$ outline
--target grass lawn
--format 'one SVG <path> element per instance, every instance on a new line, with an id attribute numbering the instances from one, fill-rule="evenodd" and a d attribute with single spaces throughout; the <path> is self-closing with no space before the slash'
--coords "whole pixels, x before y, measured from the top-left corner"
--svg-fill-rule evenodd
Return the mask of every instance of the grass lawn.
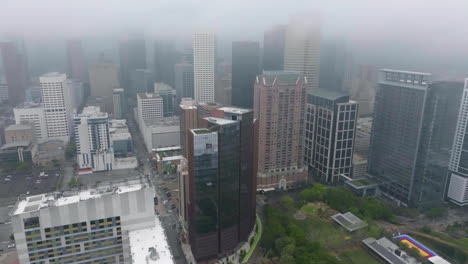
<path id="1" fill-rule="evenodd" d="M 304 205 L 301 209 L 301 211 L 305 213 L 310 215 L 314 214 L 317 210 L 317 207 L 311 204 L 308 204 Z"/>
<path id="2" fill-rule="evenodd" d="M 360 247 L 356 247 L 354 248 L 346 251 L 339 255 L 340 259 L 341 258 L 343 263 L 358 264 L 379 264 L 379 262 L 374 258 L 364 249 Z"/>

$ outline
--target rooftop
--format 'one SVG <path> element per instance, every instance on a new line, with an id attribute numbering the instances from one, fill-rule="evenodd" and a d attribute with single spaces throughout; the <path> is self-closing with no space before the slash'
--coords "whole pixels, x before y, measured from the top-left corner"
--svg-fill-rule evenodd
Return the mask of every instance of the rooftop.
<path id="1" fill-rule="evenodd" d="M 315 96 L 325 98 L 334 101 L 343 97 L 348 97 L 350 96 L 345 93 L 342 93 L 328 90 L 326 89 L 321 88 L 317 89 L 312 89 L 309 94 L 313 96 Z"/>
<path id="2" fill-rule="evenodd" d="M 56 192 L 25 197 L 20 197 L 20 199 L 17 203 L 13 211 L 13 215 L 17 215 L 38 210 L 45 208 L 56 207 L 80 202 L 91 199 L 100 198 L 106 195 L 110 195 L 127 193 L 151 187 L 150 181 L 146 178 L 141 178 L 137 179 L 125 180 L 117 182 L 110 182 L 99 184 L 94 187 L 84 187 L 87 189 L 74 189 L 66 191 Z"/>
<path id="3" fill-rule="evenodd" d="M 154 127 L 162 127 L 175 126 L 179 126 L 180 124 L 179 118 L 175 116 L 171 117 L 165 117 L 158 120 L 149 120 L 145 121 L 145 123 L 147 126 Z"/>
<path id="4" fill-rule="evenodd" d="M 141 99 L 158 99 L 162 100 L 162 96 L 161 98 L 158 94 L 154 93 L 138 93 L 138 97 Z"/>
<path id="5" fill-rule="evenodd" d="M 113 89 L 114 94 L 115 93 L 120 92 L 124 92 L 124 89 L 122 88 L 117 88 Z"/>
<path id="6" fill-rule="evenodd" d="M 200 128 L 198 129 L 191 129 L 191 131 L 195 134 L 203 134 L 216 133 L 208 129 L 204 128 Z"/>
<path id="7" fill-rule="evenodd" d="M 115 141 L 116 140 L 127 140 L 132 138 L 131 134 L 128 132 L 119 132 L 115 133 L 110 133 L 110 135 L 111 139 Z"/>
<path id="8" fill-rule="evenodd" d="M 332 219 L 350 232 L 360 229 L 367 226 L 367 223 L 366 223 L 360 219 L 350 212 L 348 212 L 344 214 L 339 213 L 335 215 L 332 216 Z"/>
<path id="9" fill-rule="evenodd" d="M 385 72 L 387 72 L 401 73 L 417 75 L 431 76 L 432 74 L 430 73 L 416 72 L 400 70 L 386 69 L 380 69 L 380 71 Z"/>
<path id="10" fill-rule="evenodd" d="M 228 113 L 243 114 L 250 112 L 253 110 L 249 109 L 234 107 L 222 107 L 218 109 Z"/>
<path id="11" fill-rule="evenodd" d="M 83 117 L 94 118 L 92 117 L 99 118 L 104 118 L 108 117 L 108 114 L 101 111 L 99 106 L 86 106 L 88 107 L 84 107 L 81 114 L 76 114 L 75 117 Z"/>
<path id="12" fill-rule="evenodd" d="M 41 76 L 39 77 L 61 77 L 66 75 L 64 73 L 54 72 L 50 72 L 45 74 L 44 74 Z"/>
<path id="13" fill-rule="evenodd" d="M 132 263 L 137 264 L 169 264 L 174 263 L 173 257 L 171 253 L 170 249 L 168 245 L 167 238 L 160 222 L 159 218 L 155 218 L 155 226 L 151 228 L 142 229 L 129 232 L 130 251 Z"/>
<path id="14" fill-rule="evenodd" d="M 0 150 L 4 150 L 12 148 L 23 147 L 27 147 L 32 143 L 29 141 L 15 141 L 17 142 L 13 142 L 5 144 L 1 146 Z"/>
<path id="15" fill-rule="evenodd" d="M 22 109 L 35 108 L 41 108 L 42 106 L 40 102 L 36 101 L 31 101 L 33 102 L 24 102 L 24 103 L 19 105 L 16 107 L 14 108 L 18 109 Z"/>
<path id="16" fill-rule="evenodd" d="M 203 119 L 207 120 L 209 122 L 219 125 L 225 125 L 238 123 L 238 121 L 226 119 L 213 117 L 207 117 Z"/>
<path id="17" fill-rule="evenodd" d="M 300 72 L 294 71 L 264 71 L 262 74 L 257 77 L 257 82 L 261 82 L 264 86 L 273 86 L 274 82 L 279 82 L 280 85 L 289 86 L 295 86 L 297 83 L 301 75 Z"/>
<path id="18" fill-rule="evenodd" d="M 23 124 L 15 124 L 11 125 L 6 128 L 5 127 L 5 131 L 23 130 L 29 130 L 33 127 L 31 125 Z"/>
<path id="19" fill-rule="evenodd" d="M 415 264 L 419 263 L 417 260 L 409 256 L 390 240 L 384 237 L 383 237 L 378 240 L 374 238 L 370 237 L 363 240 L 362 241 L 367 247 L 386 261 L 386 263 L 395 264 Z"/>

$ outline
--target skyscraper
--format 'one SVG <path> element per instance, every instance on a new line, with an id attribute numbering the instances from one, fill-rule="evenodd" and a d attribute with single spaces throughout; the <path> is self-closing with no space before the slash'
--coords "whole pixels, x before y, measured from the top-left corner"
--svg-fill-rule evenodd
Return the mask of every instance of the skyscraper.
<path id="1" fill-rule="evenodd" d="M 183 98 L 180 104 L 180 140 L 182 156 L 187 157 L 187 148 L 189 143 L 188 140 L 189 130 L 191 129 L 198 128 L 198 114 L 196 101 L 195 101 L 190 98 Z"/>
<path id="2" fill-rule="evenodd" d="M 113 169 L 114 155 L 110 149 L 111 147 L 109 131 L 109 119 L 107 113 L 102 113 L 98 107 L 91 106 L 84 108 L 82 113 L 75 115 L 73 119 L 78 163 L 80 174 L 86 173 L 90 173 L 94 171 L 107 171 Z"/>
<path id="3" fill-rule="evenodd" d="M 69 84 L 65 74 L 58 73 L 49 73 L 41 76 L 40 81 L 42 98 L 42 102 L 45 114 L 45 118 L 47 127 L 48 139 L 50 140 L 54 139 L 61 140 L 65 142 L 69 141 L 71 125 L 71 116 L 72 112 L 71 105 L 71 97 Z"/>
<path id="4" fill-rule="evenodd" d="M 182 100 L 182 98 L 194 98 L 194 69 L 193 64 L 185 63 L 175 64 L 175 86 L 177 98 L 178 105 Z"/>
<path id="5" fill-rule="evenodd" d="M 3 62 L 3 67 L 5 74 L 7 84 L 8 88 L 8 96 L 10 105 L 15 106 L 25 101 L 25 93 L 27 82 L 25 58 L 24 59 L 25 54 L 21 54 L 13 42 L 0 42 L 0 50 Z"/>
<path id="6" fill-rule="evenodd" d="M 259 72 L 260 54 L 259 42 L 247 41 L 237 41 L 232 43 L 232 105 L 240 107 L 249 108 L 253 108 L 253 89 L 256 76 Z"/>
<path id="7" fill-rule="evenodd" d="M 130 78 L 131 72 L 137 69 L 147 69 L 146 56 L 146 48 L 144 34 L 142 33 L 130 33 L 132 34 L 127 34 L 122 37 L 119 43 L 120 72 L 121 79 L 123 88 L 126 89 L 130 88 Z"/>
<path id="8" fill-rule="evenodd" d="M 173 87 L 174 87 L 175 83 L 175 66 L 178 61 L 178 55 L 175 49 L 174 43 L 170 41 L 156 40 L 154 48 L 154 81 L 157 82 L 165 83 Z"/>
<path id="9" fill-rule="evenodd" d="M 125 115 L 127 114 L 127 109 L 126 98 L 125 93 L 123 88 L 117 88 L 113 90 L 113 112 L 114 118 L 121 119 L 125 119 Z"/>
<path id="10" fill-rule="evenodd" d="M 139 93 L 137 96 L 137 101 L 138 121 L 139 123 L 143 122 L 152 121 L 156 121 L 163 118 L 163 99 L 155 93 Z"/>
<path id="11" fill-rule="evenodd" d="M 464 206 L 468 205 L 468 161 L 467 157 L 468 145 L 468 140 L 466 136 L 468 108 L 468 78 L 465 80 L 463 93 L 461 97 L 462 99 L 459 110 L 458 120 L 456 125 L 456 129 L 449 166 L 449 185 L 447 195 L 448 199 L 457 205 Z"/>
<path id="12" fill-rule="evenodd" d="M 443 201 L 446 185 L 447 171 L 450 154 L 449 150 L 455 129 L 455 117 L 461 96 L 460 89 L 449 83 L 432 83 L 430 74 L 424 73 L 390 70 L 379 70 L 378 81 L 369 156 L 369 174 L 381 182 L 380 189 L 386 195 L 405 205 L 418 207 L 433 206 Z"/>
<path id="13" fill-rule="evenodd" d="M 319 87 L 320 61 L 320 44 L 321 40 L 320 19 L 311 15 L 309 16 L 298 16 L 291 20 L 287 27 L 286 34 L 284 61 L 284 71 L 298 71 L 306 77 L 307 81 L 307 87 L 308 91 Z"/>
<path id="14" fill-rule="evenodd" d="M 117 66 L 111 63 L 100 63 L 98 64 L 94 64 L 89 66 L 89 76 L 90 82 L 91 96 L 96 97 L 112 97 L 114 87 L 115 88 L 120 88 L 119 82 Z"/>
<path id="15" fill-rule="evenodd" d="M 352 61 L 351 54 L 344 40 L 335 40 L 324 43 L 321 48 L 319 85 L 321 89 L 322 88 L 338 92 L 344 91 L 345 87 L 345 81 L 351 80 L 352 66 Z"/>
<path id="16" fill-rule="evenodd" d="M 277 25 L 264 32 L 263 62 L 263 70 L 268 71 L 280 71 L 284 70 L 284 59 L 286 31 L 287 25 Z"/>
<path id="17" fill-rule="evenodd" d="M 298 72 L 284 72 L 266 72 L 256 77 L 254 100 L 254 118 L 258 120 L 258 158 L 257 189 L 268 189 L 272 188 L 287 189 L 298 185 L 306 181 L 307 173 L 307 169 L 304 164 L 304 136 L 306 93 L 307 79 Z"/>
<path id="18" fill-rule="evenodd" d="M 216 39 L 214 33 L 205 32 L 203 33 L 195 33 L 193 42 L 194 60 L 194 91 L 195 99 L 199 102 L 214 102 L 215 63 L 216 59 Z"/>
<path id="19" fill-rule="evenodd" d="M 84 52 L 82 48 L 81 41 L 77 40 L 70 40 L 66 42 L 66 46 L 68 69 L 68 77 L 73 80 L 76 80 L 82 82 L 87 82 L 88 80 L 86 58 Z"/>
<path id="20" fill-rule="evenodd" d="M 351 102 L 348 95 L 342 93 L 326 90 L 321 88 L 312 90 L 308 96 L 307 110 L 306 115 L 305 158 L 305 162 L 309 167 L 309 174 L 317 181 L 328 184 L 337 184 L 341 174 L 351 177 L 353 156 L 354 142 L 358 112 L 358 106 L 355 102 Z"/>
<path id="21" fill-rule="evenodd" d="M 176 92 L 173 88 L 168 85 L 163 83 L 154 83 L 154 93 L 161 97 L 163 100 L 163 113 L 164 117 L 168 117 L 173 116 L 175 112 L 176 102 Z"/>
<path id="22" fill-rule="evenodd" d="M 136 96 L 137 93 L 141 93 L 152 92 L 153 90 L 154 80 L 151 71 L 146 69 L 135 69 L 130 72 L 130 89 L 128 89 L 127 97 L 128 96 L 132 96 L 130 97 Z"/>

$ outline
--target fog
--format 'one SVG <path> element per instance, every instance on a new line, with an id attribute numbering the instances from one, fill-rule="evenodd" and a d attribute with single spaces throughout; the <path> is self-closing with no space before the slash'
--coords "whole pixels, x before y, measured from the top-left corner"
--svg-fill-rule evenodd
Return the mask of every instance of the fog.
<path id="1" fill-rule="evenodd" d="M 291 16 L 306 12 L 320 15 L 322 19 L 322 34 L 324 39 L 335 39 L 344 40 L 352 51 L 354 59 L 361 63 L 368 63 L 383 67 L 388 67 L 435 72 L 452 76 L 468 75 L 468 17 L 465 12 L 468 8 L 468 1 L 457 0 L 395 0 L 391 1 L 369 0 L 290 0 L 286 1 L 272 0 L 187 0 L 181 1 L 166 0 L 0 0 L 0 36 L 16 35 L 25 39 L 29 50 L 33 53 L 39 52 L 41 58 L 54 51 L 59 52 L 64 39 L 71 38 L 83 39 L 91 62 L 102 50 L 114 59 L 116 55 L 117 38 L 126 32 L 143 30 L 150 44 L 153 39 L 173 39 L 179 42 L 180 48 L 189 43 L 193 30 L 208 29 L 218 32 L 221 56 L 229 57 L 231 40 L 262 40 L 264 30 L 275 24 L 286 24 Z M 64 63 L 51 59 L 51 64 L 61 68 Z M 40 52 L 41 49 L 50 49 L 50 52 Z"/>

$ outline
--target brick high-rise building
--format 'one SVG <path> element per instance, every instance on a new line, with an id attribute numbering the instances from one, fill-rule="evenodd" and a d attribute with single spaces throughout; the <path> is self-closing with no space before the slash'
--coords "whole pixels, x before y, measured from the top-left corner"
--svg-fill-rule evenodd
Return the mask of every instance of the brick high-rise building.
<path id="1" fill-rule="evenodd" d="M 198 121 L 197 106 L 196 101 L 192 100 L 189 98 L 183 98 L 180 107 L 180 140 L 182 156 L 187 157 L 187 151 L 186 149 L 188 145 L 188 134 L 190 129 L 198 128 Z"/>
<path id="2" fill-rule="evenodd" d="M 258 154 L 257 189 L 264 189 L 276 188 L 285 189 L 296 186 L 306 181 L 307 174 L 307 170 L 304 164 L 304 138 L 306 91 L 307 79 L 298 72 L 292 72 L 280 71 L 278 72 L 265 72 L 261 75 L 257 76 L 254 91 L 254 118 L 258 120 Z"/>

